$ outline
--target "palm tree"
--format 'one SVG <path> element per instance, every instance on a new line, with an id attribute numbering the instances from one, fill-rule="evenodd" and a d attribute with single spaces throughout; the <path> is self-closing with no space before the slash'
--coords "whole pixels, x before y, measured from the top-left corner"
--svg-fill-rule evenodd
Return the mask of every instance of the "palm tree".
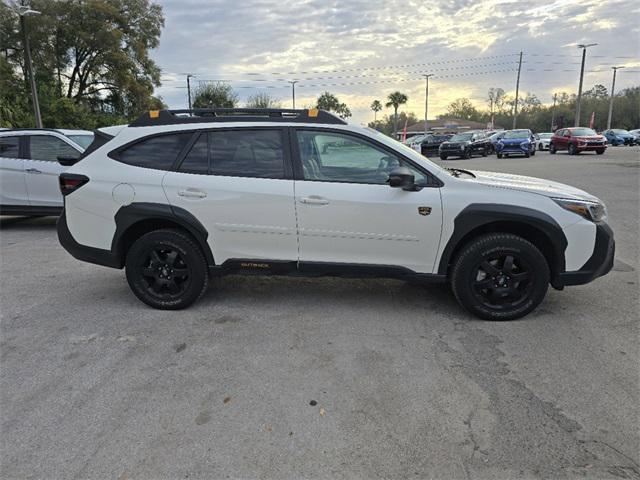
<path id="1" fill-rule="evenodd" d="M 408 99 L 407 95 L 397 91 L 387 95 L 388 102 L 384 105 L 387 107 L 394 107 L 394 138 L 398 128 L 397 124 L 398 116 L 398 109 L 400 105 L 407 103 Z"/>
<path id="2" fill-rule="evenodd" d="M 378 100 L 374 100 L 371 104 L 370 108 L 374 111 L 374 124 L 377 120 L 377 112 L 382 110 L 383 107 L 380 101 Z"/>

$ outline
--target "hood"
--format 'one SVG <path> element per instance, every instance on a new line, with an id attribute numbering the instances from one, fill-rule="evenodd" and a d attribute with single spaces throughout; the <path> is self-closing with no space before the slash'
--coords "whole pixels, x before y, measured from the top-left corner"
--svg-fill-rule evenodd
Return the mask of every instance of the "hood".
<path id="1" fill-rule="evenodd" d="M 549 197 L 583 200 L 594 201 L 599 201 L 598 198 L 584 191 L 568 185 L 548 180 L 525 176 L 492 172 L 476 171 L 471 171 L 477 178 L 468 180 L 482 184 L 495 187 L 524 191 L 543 195 Z"/>

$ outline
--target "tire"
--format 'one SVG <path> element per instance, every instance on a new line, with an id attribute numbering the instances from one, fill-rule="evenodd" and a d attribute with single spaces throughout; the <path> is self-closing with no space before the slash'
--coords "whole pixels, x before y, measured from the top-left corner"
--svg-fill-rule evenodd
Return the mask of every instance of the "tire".
<path id="1" fill-rule="evenodd" d="M 544 151 L 544 146 L 541 142 L 538 147 L 538 150 L 542 151 L 543 149 Z"/>
<path id="2" fill-rule="evenodd" d="M 535 156 L 536 152 L 534 149 L 531 153 L 531 156 Z"/>
<path id="3" fill-rule="evenodd" d="M 502 158 L 502 154 L 501 153 L 497 153 L 497 158 L 500 159 Z"/>
<path id="4" fill-rule="evenodd" d="M 599 155 L 601 155 L 605 153 L 605 149 L 597 149 L 596 152 Z"/>
<path id="5" fill-rule="evenodd" d="M 568 146 L 568 154 L 571 155 L 577 155 L 578 153 L 576 146 L 572 143 L 571 142 Z"/>
<path id="6" fill-rule="evenodd" d="M 472 158 L 472 154 L 470 150 L 468 150 L 464 152 L 461 158 L 464 159 L 470 159 Z"/>
<path id="7" fill-rule="evenodd" d="M 481 319 L 490 320 L 511 320 L 523 317 L 536 308 L 546 296 L 550 278 L 550 271 L 546 259 L 536 247 L 524 238 L 512 234 L 500 233 L 482 235 L 474 239 L 464 246 L 454 261 L 450 279 L 453 292 L 458 302 L 468 311 Z"/>
<path id="8" fill-rule="evenodd" d="M 525 158 L 529 158 L 531 155 L 531 153 L 529 152 L 527 152 L 524 154 Z"/>
<path id="9" fill-rule="evenodd" d="M 557 151 L 555 146 L 553 145 L 555 144 L 550 143 L 549 148 L 549 153 L 552 154 L 556 154 Z"/>
<path id="10" fill-rule="evenodd" d="M 150 306 L 158 309 L 175 310 L 188 307 L 202 296 L 208 286 L 208 269 L 206 260 L 202 251 L 189 234 L 179 229 L 162 229 L 147 233 L 135 241 L 127 253 L 125 265 L 127 280 L 132 291 L 140 300 Z"/>
<path id="11" fill-rule="evenodd" d="M 489 156 L 488 155 L 487 148 L 483 148 L 482 152 L 482 156 L 485 157 Z"/>
<path id="12" fill-rule="evenodd" d="M 448 156 L 444 154 L 440 154 L 440 159 L 443 160 L 447 160 Z"/>

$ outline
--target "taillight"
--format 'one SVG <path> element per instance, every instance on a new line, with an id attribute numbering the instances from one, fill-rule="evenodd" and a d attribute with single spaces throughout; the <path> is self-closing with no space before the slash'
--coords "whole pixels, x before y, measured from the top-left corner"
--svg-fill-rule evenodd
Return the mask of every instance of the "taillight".
<path id="1" fill-rule="evenodd" d="M 59 175 L 59 182 L 61 194 L 65 196 L 68 195 L 82 186 L 88 182 L 89 178 L 83 175 L 67 173 L 63 173 Z"/>

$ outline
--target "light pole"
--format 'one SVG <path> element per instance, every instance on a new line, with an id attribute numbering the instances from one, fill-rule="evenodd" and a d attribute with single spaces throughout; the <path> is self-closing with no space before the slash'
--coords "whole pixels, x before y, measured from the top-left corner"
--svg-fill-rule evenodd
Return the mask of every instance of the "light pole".
<path id="1" fill-rule="evenodd" d="M 626 68 L 623 66 L 615 66 L 617 67 L 612 67 L 613 73 L 612 85 L 610 94 L 610 98 L 608 114 L 607 125 L 607 130 L 611 129 L 611 125 L 613 106 L 614 94 L 616 75 L 618 69 Z"/>
<path id="2" fill-rule="evenodd" d="M 195 75 L 188 73 L 186 76 L 187 87 L 188 95 L 188 107 L 190 111 L 192 108 L 191 94 L 190 79 L 195 77 Z"/>
<path id="3" fill-rule="evenodd" d="M 424 77 L 426 82 L 425 89 L 425 114 L 424 125 L 425 135 L 427 134 L 428 130 L 428 107 L 429 85 L 429 78 L 435 75 L 433 74 L 423 74 L 423 78 Z"/>
<path id="4" fill-rule="evenodd" d="M 521 51 L 519 55 L 519 63 L 517 77 L 515 97 L 514 106 L 514 113 L 513 118 L 512 129 L 516 129 L 517 119 L 518 104 L 519 88 L 521 71 L 523 52 Z"/>
<path id="5" fill-rule="evenodd" d="M 292 87 L 292 108 L 295 109 L 295 84 L 299 82 L 296 80 L 288 81 L 288 83 L 290 83 Z"/>
<path id="6" fill-rule="evenodd" d="M 577 48 L 582 48 L 582 57 L 579 84 L 576 106 L 576 111 L 574 123 L 574 126 L 577 127 L 580 125 L 581 101 L 582 91 L 584 72 L 585 61 L 586 55 L 586 49 L 593 46 L 597 46 L 597 43 L 593 43 L 591 44 L 579 44 Z"/>
<path id="7" fill-rule="evenodd" d="M 42 128 L 42 123 L 39 103 L 35 79 L 33 72 L 32 62 L 25 17 L 31 15 L 39 15 L 41 12 L 32 9 L 28 6 L 23 5 L 16 7 L 20 18 L 20 22 L 23 38 L 23 44 L 25 52 L 25 63 L 30 81 L 36 128 Z"/>
<path id="8" fill-rule="evenodd" d="M 551 119 L 551 127 L 550 131 L 552 132 L 554 131 L 553 129 L 555 122 L 555 110 L 557 98 L 557 93 L 554 93 L 553 98 L 552 116 Z"/>

